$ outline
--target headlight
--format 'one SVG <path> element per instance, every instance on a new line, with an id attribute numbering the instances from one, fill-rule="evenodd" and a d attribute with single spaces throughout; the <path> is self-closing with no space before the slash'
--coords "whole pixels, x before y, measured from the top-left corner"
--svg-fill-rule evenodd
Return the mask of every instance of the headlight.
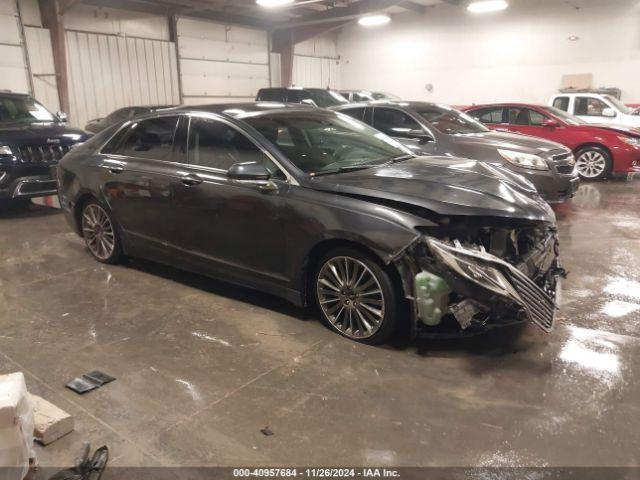
<path id="1" fill-rule="evenodd" d="M 12 155 L 13 153 L 10 147 L 8 146 L 0 146 L 0 155 Z"/>
<path id="2" fill-rule="evenodd" d="M 447 266 L 455 272 L 471 281 L 480 285 L 487 289 L 504 296 L 514 296 L 518 299 L 518 295 L 511 285 L 500 271 L 482 262 L 482 256 L 490 254 L 477 252 L 473 252 L 469 250 L 462 251 L 437 240 L 430 238 L 427 242 L 432 252 Z"/>
<path id="3" fill-rule="evenodd" d="M 640 138 L 636 137 L 620 136 L 618 138 L 622 141 L 632 146 L 636 147 L 640 147 Z"/>
<path id="4" fill-rule="evenodd" d="M 498 149 L 499 154 L 506 160 L 511 163 L 520 167 L 538 170 L 548 170 L 549 168 L 547 163 L 544 159 L 537 155 L 524 153 L 508 150 Z"/>

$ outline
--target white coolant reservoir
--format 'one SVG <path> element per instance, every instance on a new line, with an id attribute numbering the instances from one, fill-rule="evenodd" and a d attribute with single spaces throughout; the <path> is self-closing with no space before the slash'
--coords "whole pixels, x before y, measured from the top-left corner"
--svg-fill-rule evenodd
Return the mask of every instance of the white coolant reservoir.
<path id="1" fill-rule="evenodd" d="M 33 449 L 34 419 L 32 404 L 28 394 L 23 374 L 19 372 L 7 375 L 0 375 L 0 480 L 21 480 L 27 475 L 29 468 L 29 460 L 35 456 Z"/>

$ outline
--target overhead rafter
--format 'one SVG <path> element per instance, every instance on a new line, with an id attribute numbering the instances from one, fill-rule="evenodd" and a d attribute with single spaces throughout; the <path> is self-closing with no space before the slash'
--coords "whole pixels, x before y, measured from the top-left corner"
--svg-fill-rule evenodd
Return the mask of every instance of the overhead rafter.
<path id="1" fill-rule="evenodd" d="M 342 20 L 350 20 L 366 14 L 385 9 L 392 6 L 402 3 L 403 0 L 360 0 L 345 7 L 337 7 L 307 15 L 298 18 L 292 21 L 284 22 L 276 25 L 273 30 L 283 29 L 334 22 Z"/>

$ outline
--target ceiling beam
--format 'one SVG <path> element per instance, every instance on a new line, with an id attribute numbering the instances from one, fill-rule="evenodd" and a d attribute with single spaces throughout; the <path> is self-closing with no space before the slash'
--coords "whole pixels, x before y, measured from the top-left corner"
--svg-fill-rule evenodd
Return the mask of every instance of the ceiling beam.
<path id="1" fill-rule="evenodd" d="M 439 0 L 442 1 L 444 3 L 449 4 L 455 6 L 459 6 L 462 4 L 462 0 Z"/>
<path id="2" fill-rule="evenodd" d="M 338 7 L 322 11 L 300 17 L 294 21 L 277 24 L 273 29 L 276 30 L 327 23 L 354 19 L 366 14 L 385 9 L 403 2 L 403 0 L 360 0 L 345 7 Z"/>
<path id="3" fill-rule="evenodd" d="M 398 6 L 403 8 L 406 10 L 413 11 L 413 12 L 422 14 L 426 12 L 426 6 L 421 4 L 420 4 L 407 0 L 403 1 L 401 1 L 398 5 Z"/>

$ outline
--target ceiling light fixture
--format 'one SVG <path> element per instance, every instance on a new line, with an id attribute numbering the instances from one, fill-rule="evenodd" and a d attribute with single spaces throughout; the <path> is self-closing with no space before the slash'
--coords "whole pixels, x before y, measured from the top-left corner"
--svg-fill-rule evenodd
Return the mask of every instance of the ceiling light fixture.
<path id="1" fill-rule="evenodd" d="M 294 0 L 256 0 L 256 4 L 260 5 L 260 6 L 269 8 L 280 7 L 289 4 L 293 3 Z"/>
<path id="2" fill-rule="evenodd" d="M 467 10 L 473 13 L 486 13 L 498 11 L 506 9 L 509 5 L 506 0 L 476 0 L 478 1 L 473 1 L 468 5 Z"/>
<path id="3" fill-rule="evenodd" d="M 383 14 L 378 14 L 376 15 L 369 15 L 362 17 L 358 20 L 358 23 L 363 26 L 377 26 L 389 23 L 391 19 L 389 15 Z"/>

